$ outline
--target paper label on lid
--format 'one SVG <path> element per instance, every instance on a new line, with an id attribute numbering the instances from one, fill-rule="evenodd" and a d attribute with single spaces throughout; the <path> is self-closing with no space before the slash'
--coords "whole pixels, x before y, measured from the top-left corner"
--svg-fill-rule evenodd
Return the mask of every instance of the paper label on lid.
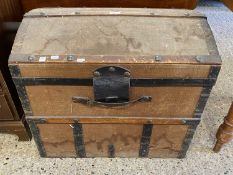
<path id="1" fill-rule="evenodd" d="M 46 60 L 46 56 L 41 56 L 43 57 L 39 57 L 39 62 L 45 62 Z"/>
<path id="2" fill-rule="evenodd" d="M 79 63 L 85 62 L 85 58 L 78 58 L 77 61 Z"/>
<path id="3" fill-rule="evenodd" d="M 59 56 L 55 55 L 53 55 L 52 57 L 51 55 L 51 60 L 55 60 L 59 59 Z"/>
<path id="4" fill-rule="evenodd" d="M 110 11 L 109 14 L 116 15 L 121 14 L 121 11 Z"/>

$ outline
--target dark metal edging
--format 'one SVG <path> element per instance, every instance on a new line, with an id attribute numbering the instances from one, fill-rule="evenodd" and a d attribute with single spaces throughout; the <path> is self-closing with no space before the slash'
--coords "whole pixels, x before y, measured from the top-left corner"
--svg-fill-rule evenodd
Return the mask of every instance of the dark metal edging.
<path id="1" fill-rule="evenodd" d="M 34 119 L 30 118 L 28 119 L 27 120 L 27 124 L 28 122 L 32 134 L 38 150 L 41 157 L 48 157 L 46 151 L 44 147 L 44 145 L 41 139 L 39 130 L 37 126 L 37 124 L 44 124 L 46 123 L 46 119 L 40 118 L 42 119 Z M 75 148 L 77 157 L 83 158 L 86 157 L 85 146 L 83 140 L 83 136 L 82 125 L 76 121 L 74 121 L 73 128 L 73 132 Z"/>
<path id="2" fill-rule="evenodd" d="M 192 121 L 185 121 L 183 122 L 187 125 L 189 125 L 187 132 L 184 139 L 183 143 L 181 147 L 181 151 L 179 153 L 177 158 L 185 158 L 185 157 L 190 145 L 193 138 L 193 136 L 198 125 L 199 125 L 200 121 L 201 120 L 194 120 Z"/>
<path id="3" fill-rule="evenodd" d="M 86 157 L 85 144 L 84 146 L 83 133 L 82 124 L 81 124 L 76 120 L 75 119 L 73 126 L 72 124 L 73 128 L 73 131 L 74 141 L 76 153 L 77 157 L 84 158 Z"/>
<path id="4" fill-rule="evenodd" d="M 195 131 L 197 126 L 199 125 L 200 121 L 199 119 L 195 120 L 183 120 L 183 124 L 185 125 L 189 125 L 189 127 L 182 145 L 181 150 L 178 156 L 178 158 L 184 158 L 191 142 Z M 154 125 L 152 124 L 144 124 L 143 126 L 143 130 L 141 139 L 139 153 L 139 157 L 148 157 L 149 153 L 149 149 L 151 137 Z"/>
<path id="5" fill-rule="evenodd" d="M 212 90 L 213 86 L 206 86 L 208 87 L 203 87 L 201 94 L 199 98 L 199 100 L 196 107 L 193 118 L 201 118 L 201 116 L 203 112 L 209 97 Z M 208 76 L 208 78 L 213 79 L 217 79 L 219 73 L 221 68 L 220 66 L 211 66 L 210 72 Z"/>
<path id="6" fill-rule="evenodd" d="M 114 158 L 115 156 L 115 148 L 113 144 L 109 144 L 108 147 L 108 152 L 109 158 Z"/>
<path id="7" fill-rule="evenodd" d="M 210 87 L 203 87 L 202 91 L 197 104 L 194 114 L 193 118 L 201 118 L 201 116 L 203 112 L 209 97 L 212 89 L 211 85 Z"/>
<path id="8" fill-rule="evenodd" d="M 203 112 L 209 97 L 212 89 L 212 86 L 208 87 L 203 87 L 203 89 L 195 110 L 193 118 L 201 118 Z M 198 122 L 196 125 L 190 125 L 187 132 L 184 140 L 182 146 L 182 148 L 179 154 L 178 158 L 184 158 L 191 142 L 196 129 L 199 124 Z M 217 78 L 221 68 L 220 66 L 211 66 L 210 72 L 208 78 Z"/>
<path id="9" fill-rule="evenodd" d="M 217 79 L 219 73 L 221 69 L 221 67 L 219 66 L 211 66 L 211 68 L 208 78 L 213 79 Z"/>
<path id="10" fill-rule="evenodd" d="M 133 87 L 146 87 L 165 86 L 212 86 L 215 84 L 216 78 L 210 78 L 206 79 L 131 79 L 130 82 L 130 86 Z M 92 86 L 93 84 L 93 80 L 91 79 L 87 79 L 67 78 L 39 78 L 23 78 L 13 77 L 14 82 L 17 83 L 21 83 L 25 86 L 47 85 L 64 85 L 88 86 Z"/>
<path id="11" fill-rule="evenodd" d="M 26 115 L 27 116 L 31 116 L 33 115 L 29 100 L 29 98 L 28 98 L 24 83 L 23 82 L 21 78 L 16 78 L 18 79 L 12 78 L 14 83 L 17 90 L 18 95 L 20 99 L 22 106 L 24 110 L 24 112 Z M 9 69 L 11 73 L 11 76 L 14 77 L 21 77 L 20 69 L 19 69 L 18 65 L 9 65 Z"/>
<path id="12" fill-rule="evenodd" d="M 199 124 L 192 124 L 194 125 L 190 125 L 188 129 L 184 140 L 182 145 L 181 150 L 179 153 L 178 158 L 185 158 L 185 157 L 190 145 L 193 138 L 193 136 L 198 125 Z"/>
<path id="13" fill-rule="evenodd" d="M 18 65 L 10 65 L 8 66 L 12 77 L 21 77 L 21 73 L 19 68 Z"/>
<path id="14" fill-rule="evenodd" d="M 204 30 L 206 42 L 208 50 L 210 55 L 219 55 L 219 53 L 216 43 L 213 33 L 211 30 L 211 28 L 207 20 L 202 20 L 204 21 L 200 21 L 200 23 L 202 27 Z M 221 61 L 221 58 L 218 59 Z"/>
<path id="15" fill-rule="evenodd" d="M 47 157 L 47 154 L 41 139 L 39 130 L 37 126 L 37 124 L 44 124 L 46 121 L 43 119 L 26 119 L 27 123 L 28 123 L 32 134 L 38 150 L 41 157 Z"/>
<path id="16" fill-rule="evenodd" d="M 144 123 L 143 128 L 141 139 L 139 151 L 139 157 L 148 157 L 149 149 L 150 141 L 152 133 L 153 128 L 153 124 L 145 124 Z"/>

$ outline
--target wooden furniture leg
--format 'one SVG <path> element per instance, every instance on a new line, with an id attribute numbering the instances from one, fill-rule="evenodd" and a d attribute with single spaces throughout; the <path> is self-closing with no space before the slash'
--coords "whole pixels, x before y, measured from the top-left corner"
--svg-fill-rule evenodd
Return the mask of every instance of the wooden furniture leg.
<path id="1" fill-rule="evenodd" d="M 218 152 L 219 152 L 224 144 L 232 140 L 233 136 L 233 102 L 232 104 L 229 111 L 227 116 L 224 119 L 224 123 L 221 125 L 220 126 L 218 130 L 216 135 L 217 141 L 215 146 L 213 150 L 217 153 Z"/>

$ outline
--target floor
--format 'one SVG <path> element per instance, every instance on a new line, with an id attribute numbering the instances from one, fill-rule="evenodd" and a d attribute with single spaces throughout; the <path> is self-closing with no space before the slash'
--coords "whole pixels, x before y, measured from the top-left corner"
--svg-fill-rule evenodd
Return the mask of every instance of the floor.
<path id="1" fill-rule="evenodd" d="M 233 83 L 233 14 L 219 2 L 212 0 L 206 0 L 201 2 L 199 7 L 195 10 L 205 13 L 208 17 L 208 20 L 215 36 L 219 50 L 223 60 L 223 66 L 216 85 L 213 90 L 203 116 L 201 124 L 199 125 L 189 150 L 187 154 L 187 158 L 179 160 L 180 159 L 122 159 L 118 158 L 114 159 L 101 158 L 91 159 L 73 159 L 69 158 L 65 159 L 52 159 L 40 158 L 34 143 L 34 141 L 28 142 L 17 142 L 17 137 L 12 135 L 0 134 L 0 175 L 17 174 L 27 175 L 28 174 L 79 174 L 83 175 L 88 174 L 128 174 L 150 174 L 169 175 L 182 174 L 203 175 L 210 174 L 212 175 L 233 174 L 233 141 L 224 147 L 224 149 L 218 154 L 211 152 L 215 141 L 215 134 L 218 127 L 226 114 L 233 99 L 233 91 L 232 93 Z"/>

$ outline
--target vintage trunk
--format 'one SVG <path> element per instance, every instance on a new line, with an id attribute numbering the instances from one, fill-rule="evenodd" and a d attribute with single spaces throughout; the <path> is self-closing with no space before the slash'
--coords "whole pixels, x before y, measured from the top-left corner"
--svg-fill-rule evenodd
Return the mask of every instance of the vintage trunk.
<path id="1" fill-rule="evenodd" d="M 9 67 L 36 143 L 41 157 L 174 157 L 183 158 L 188 148 L 212 88 L 216 81 L 221 65 L 221 60 L 216 47 L 215 41 L 205 16 L 192 11 L 180 10 L 130 9 L 97 9 L 60 8 L 56 9 L 37 9 L 26 14 L 18 32 L 9 61 Z"/>

